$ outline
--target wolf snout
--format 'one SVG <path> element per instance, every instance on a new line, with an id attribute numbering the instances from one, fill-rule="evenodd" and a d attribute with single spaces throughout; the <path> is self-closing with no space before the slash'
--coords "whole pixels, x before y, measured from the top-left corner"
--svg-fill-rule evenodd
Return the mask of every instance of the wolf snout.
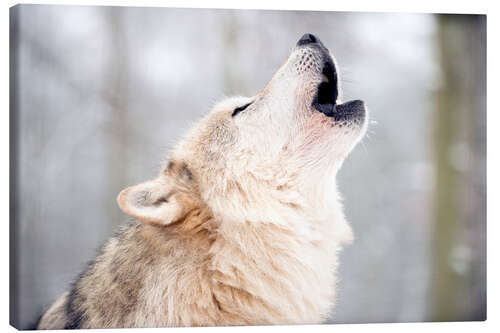
<path id="1" fill-rule="evenodd" d="M 298 46 L 309 44 L 316 43 L 318 39 L 313 34 L 307 33 L 301 37 L 297 43 L 297 47 Z"/>
<path id="2" fill-rule="evenodd" d="M 320 48 L 326 50 L 326 48 L 319 38 L 312 34 L 308 33 L 305 33 L 299 40 L 296 45 L 297 47 L 304 46 L 315 46 Z"/>

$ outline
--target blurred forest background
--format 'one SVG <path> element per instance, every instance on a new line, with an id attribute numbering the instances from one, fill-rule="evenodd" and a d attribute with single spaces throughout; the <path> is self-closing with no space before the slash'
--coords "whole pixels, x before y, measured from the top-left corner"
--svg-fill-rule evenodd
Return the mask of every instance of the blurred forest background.
<path id="1" fill-rule="evenodd" d="M 11 8 L 10 26 L 11 32 L 11 245 L 11 323 L 19 328 L 29 327 L 49 304 L 64 291 L 104 241 L 127 219 L 114 202 L 121 188 L 152 178 L 171 144 L 219 98 L 231 94 L 254 95 L 263 88 L 303 33 L 316 33 L 337 58 L 345 99 L 364 99 L 372 113 L 369 134 L 347 160 L 339 174 L 339 187 L 344 196 L 346 213 L 357 238 L 341 255 L 338 301 L 328 323 L 476 320 L 486 319 L 486 16 L 456 15 L 145 8 L 23 5 Z"/>

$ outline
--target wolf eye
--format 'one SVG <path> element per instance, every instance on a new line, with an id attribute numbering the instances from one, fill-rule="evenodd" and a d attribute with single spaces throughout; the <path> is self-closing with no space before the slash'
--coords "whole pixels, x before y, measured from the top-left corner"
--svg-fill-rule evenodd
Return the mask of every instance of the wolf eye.
<path id="1" fill-rule="evenodd" d="M 251 104 L 252 104 L 251 102 L 249 103 L 239 107 L 235 108 L 232 114 L 232 117 L 236 116 L 239 113 L 244 110 Z"/>

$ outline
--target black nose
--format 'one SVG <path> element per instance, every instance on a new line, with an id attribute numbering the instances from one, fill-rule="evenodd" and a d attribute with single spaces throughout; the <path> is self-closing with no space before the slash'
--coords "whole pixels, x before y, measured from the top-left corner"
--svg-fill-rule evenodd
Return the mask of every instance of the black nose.
<path id="1" fill-rule="evenodd" d="M 318 42 L 318 39 L 312 34 L 307 33 L 303 35 L 297 43 L 297 47 L 298 46 L 309 44 L 316 43 Z"/>

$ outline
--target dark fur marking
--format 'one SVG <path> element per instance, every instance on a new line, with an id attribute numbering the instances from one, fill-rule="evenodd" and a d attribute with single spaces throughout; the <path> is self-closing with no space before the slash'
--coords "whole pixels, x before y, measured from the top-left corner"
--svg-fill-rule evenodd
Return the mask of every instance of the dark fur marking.
<path id="1" fill-rule="evenodd" d="M 84 295 L 78 293 L 78 284 L 82 279 L 86 278 L 88 273 L 93 269 L 98 262 L 100 256 L 104 253 L 104 249 L 109 242 L 114 239 L 120 242 L 125 238 L 127 231 L 133 228 L 137 230 L 142 229 L 142 224 L 132 220 L 125 226 L 119 229 L 113 236 L 113 237 L 103 244 L 99 249 L 94 259 L 89 261 L 85 269 L 78 275 L 77 279 L 73 281 L 70 287 L 70 291 L 66 303 L 66 307 L 67 321 L 64 328 L 67 329 L 77 329 L 82 328 L 82 324 L 88 319 L 83 311 L 79 308 L 86 300 Z M 117 274 L 112 278 L 118 280 Z"/>
<path id="2" fill-rule="evenodd" d="M 214 303 L 215 303 L 219 311 L 220 310 L 221 312 L 222 308 L 220 302 L 218 301 L 215 295 L 212 295 Z"/>
<path id="3" fill-rule="evenodd" d="M 78 294 L 78 283 L 86 274 L 89 271 L 93 268 L 95 264 L 95 260 L 91 260 L 87 265 L 86 269 L 80 273 L 76 280 L 71 284 L 70 291 L 68 297 L 66 301 L 66 307 L 67 321 L 65 325 L 64 329 L 76 329 L 81 328 L 81 324 L 84 319 L 85 315 L 81 310 L 77 308 L 77 303 L 84 303 L 82 299 L 84 296 Z"/>
<path id="4" fill-rule="evenodd" d="M 174 191 L 171 191 L 164 197 L 159 198 L 157 201 L 152 204 L 152 205 L 156 207 L 169 202 L 170 197 L 173 195 L 174 195 Z"/>
<path id="5" fill-rule="evenodd" d="M 68 297 L 66 301 L 66 307 L 67 321 L 64 328 L 67 329 L 76 329 L 81 328 L 81 324 L 86 320 L 85 314 L 81 310 L 77 308 L 78 303 L 82 303 L 85 301 L 84 296 L 78 293 L 78 284 L 85 276 L 89 271 L 93 269 L 96 263 L 96 259 L 103 254 L 104 247 L 108 244 L 106 243 L 100 247 L 95 258 L 91 260 L 87 263 L 86 267 L 70 285 L 70 291 Z M 137 224 L 135 222 L 131 222 L 127 227 L 122 228 L 117 231 L 113 237 L 119 240 L 123 239 L 124 233 L 129 229 L 135 226 Z"/>
<path id="6" fill-rule="evenodd" d="M 157 201 L 153 203 L 153 206 L 157 207 L 165 203 L 168 203 L 168 199 L 166 197 L 162 197 L 157 200 Z"/>
<path id="7" fill-rule="evenodd" d="M 166 168 L 163 169 L 163 174 L 168 175 L 169 173 L 169 172 L 173 170 L 175 166 L 176 165 L 174 161 L 169 161 L 166 167 Z"/>
<path id="8" fill-rule="evenodd" d="M 189 180 L 192 180 L 193 179 L 193 175 L 191 171 L 189 169 L 186 163 L 183 163 L 181 170 L 184 175 L 186 175 Z"/>

